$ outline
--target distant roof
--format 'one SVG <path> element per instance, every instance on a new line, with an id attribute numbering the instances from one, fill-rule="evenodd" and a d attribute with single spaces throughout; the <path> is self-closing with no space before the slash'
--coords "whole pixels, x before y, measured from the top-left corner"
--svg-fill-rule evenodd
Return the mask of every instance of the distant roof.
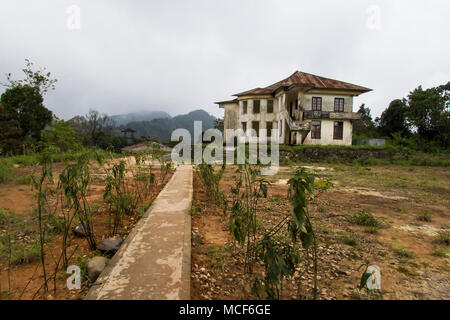
<path id="1" fill-rule="evenodd" d="M 215 104 L 224 104 L 233 103 L 237 103 L 238 101 L 238 99 L 232 99 L 234 100 L 230 100 L 215 102 Z"/>
<path id="2" fill-rule="evenodd" d="M 327 78 L 303 72 L 297 71 L 287 78 L 264 88 L 257 88 L 233 95 L 238 97 L 242 96 L 251 95 L 271 95 L 281 88 L 289 88 L 294 86 L 315 88 L 316 89 L 336 89 L 357 91 L 363 93 L 368 92 L 373 90 L 368 88 L 337 80 Z"/>

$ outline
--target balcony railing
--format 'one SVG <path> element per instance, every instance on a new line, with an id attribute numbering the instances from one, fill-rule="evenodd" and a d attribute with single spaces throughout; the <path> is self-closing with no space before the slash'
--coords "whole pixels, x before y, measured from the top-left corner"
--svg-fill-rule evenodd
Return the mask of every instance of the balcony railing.
<path id="1" fill-rule="evenodd" d="M 356 120 L 361 119 L 361 115 L 360 113 L 348 112 L 339 112 L 319 111 L 304 111 L 304 119 L 325 119 L 346 120 Z"/>

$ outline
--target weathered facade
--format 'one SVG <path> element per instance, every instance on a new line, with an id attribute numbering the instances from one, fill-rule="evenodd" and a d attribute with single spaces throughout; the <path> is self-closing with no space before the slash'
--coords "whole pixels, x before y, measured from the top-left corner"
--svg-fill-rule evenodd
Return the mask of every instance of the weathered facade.
<path id="1" fill-rule="evenodd" d="M 336 80 L 321 77 L 298 71 L 289 77 L 270 86 L 263 88 L 258 88 L 236 94 L 236 99 L 215 103 L 225 110 L 224 123 L 225 140 L 230 139 L 227 135 L 227 129 L 241 129 L 248 138 L 251 134 L 266 135 L 269 141 L 273 138 L 271 129 L 278 129 L 278 140 L 281 144 L 348 145 L 352 145 L 352 121 L 360 118 L 359 114 L 353 112 L 353 97 L 372 90 L 371 89 Z"/>

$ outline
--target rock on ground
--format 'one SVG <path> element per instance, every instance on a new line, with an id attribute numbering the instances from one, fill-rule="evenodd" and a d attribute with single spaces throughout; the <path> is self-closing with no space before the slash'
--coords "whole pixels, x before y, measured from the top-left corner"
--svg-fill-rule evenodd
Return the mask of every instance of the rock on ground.
<path id="1" fill-rule="evenodd" d="M 123 242 L 123 239 L 119 237 L 111 237 L 113 238 L 108 238 L 101 241 L 98 246 L 97 248 L 103 253 L 108 254 L 115 254 L 120 248 Z"/>
<path id="2" fill-rule="evenodd" d="M 87 270 L 88 276 L 91 282 L 95 282 L 108 263 L 109 259 L 100 256 L 96 256 L 89 261 L 87 265 Z"/>

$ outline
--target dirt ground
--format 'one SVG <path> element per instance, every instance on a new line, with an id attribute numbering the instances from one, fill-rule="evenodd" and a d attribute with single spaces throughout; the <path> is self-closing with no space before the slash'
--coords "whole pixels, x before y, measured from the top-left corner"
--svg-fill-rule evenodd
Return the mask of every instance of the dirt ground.
<path id="1" fill-rule="evenodd" d="M 448 245 L 436 242 L 438 232 L 449 232 L 450 225 L 450 168 L 389 166 L 359 167 L 343 165 L 313 164 L 307 167 L 321 178 L 329 179 L 334 185 L 320 195 L 309 207 L 318 239 L 319 263 L 318 291 L 321 299 L 450 299 L 450 269 L 448 251 Z M 194 178 L 194 205 L 192 225 L 193 233 L 197 235 L 192 247 L 192 272 L 191 291 L 193 299 L 252 299 L 248 278 L 244 275 L 242 249 L 235 246 L 228 230 L 228 218 L 207 199 L 201 179 L 197 172 Z M 262 222 L 266 225 L 272 224 L 291 209 L 287 199 L 287 182 L 296 167 L 281 167 L 277 175 L 268 177 L 272 184 L 269 188 L 268 198 L 258 201 L 258 209 Z M 310 299 L 312 294 L 312 266 L 302 262 L 293 278 L 284 283 L 283 299 Z M 363 270 L 358 268 L 367 261 L 381 269 L 381 294 L 374 295 L 357 289 Z M 363 210 L 371 214 L 381 221 L 381 228 L 375 230 L 355 224 L 352 218 L 354 214 Z M 237 167 L 228 167 L 220 184 L 221 191 L 231 200 L 230 188 L 235 182 Z M 427 222 L 419 219 L 426 214 L 432 220 Z M 299 281 L 301 285 L 299 292 L 295 284 Z"/>
<path id="2" fill-rule="evenodd" d="M 42 295 L 42 290 L 37 293 L 42 284 L 42 268 L 40 262 L 36 259 L 30 262 L 12 266 L 10 274 L 11 284 L 10 299 L 50 299 L 79 299 L 83 297 L 89 288 L 90 284 L 84 277 L 82 281 L 82 289 L 73 291 L 67 289 L 66 282 L 68 275 L 62 270 L 58 272 L 55 283 L 51 280 L 49 294 Z M 14 176 L 15 180 L 5 184 L 0 184 L 0 208 L 9 210 L 23 217 L 25 224 L 34 224 L 36 213 L 36 201 L 30 186 L 18 181 L 18 177 L 31 174 L 34 169 L 30 167 L 15 168 Z M 93 181 L 89 187 L 88 196 L 89 204 L 94 213 L 93 226 L 97 243 L 109 236 L 108 220 L 109 216 L 108 208 L 103 202 L 103 194 L 105 186 L 104 179 L 105 175 L 102 167 L 95 163 L 91 165 Z M 68 250 L 69 254 L 73 254 L 70 264 L 85 266 L 88 260 L 95 255 L 101 255 L 100 252 L 90 250 L 85 238 L 74 237 Z M 53 271 L 61 248 L 61 235 L 48 235 L 49 240 L 46 244 L 46 269 Z M 149 196 L 141 205 L 147 203 L 156 197 L 171 177 L 172 171 L 161 182 L 160 171 L 158 164 L 153 164 L 151 171 L 155 174 L 157 183 Z M 141 216 L 136 214 L 131 216 L 124 216 L 123 224 L 116 235 L 125 239 L 134 226 L 139 220 Z M 0 259 L 0 298 L 7 298 L 8 278 L 7 266 L 5 260 Z M 19 229 L 14 231 L 19 233 L 19 238 L 24 244 L 33 242 L 35 234 L 26 234 L 30 231 L 23 231 Z M 53 166 L 53 174 L 56 178 L 66 165 L 56 162 Z M 134 165 L 133 158 L 126 158 L 129 167 Z M 56 284 L 56 292 L 53 290 Z"/>

